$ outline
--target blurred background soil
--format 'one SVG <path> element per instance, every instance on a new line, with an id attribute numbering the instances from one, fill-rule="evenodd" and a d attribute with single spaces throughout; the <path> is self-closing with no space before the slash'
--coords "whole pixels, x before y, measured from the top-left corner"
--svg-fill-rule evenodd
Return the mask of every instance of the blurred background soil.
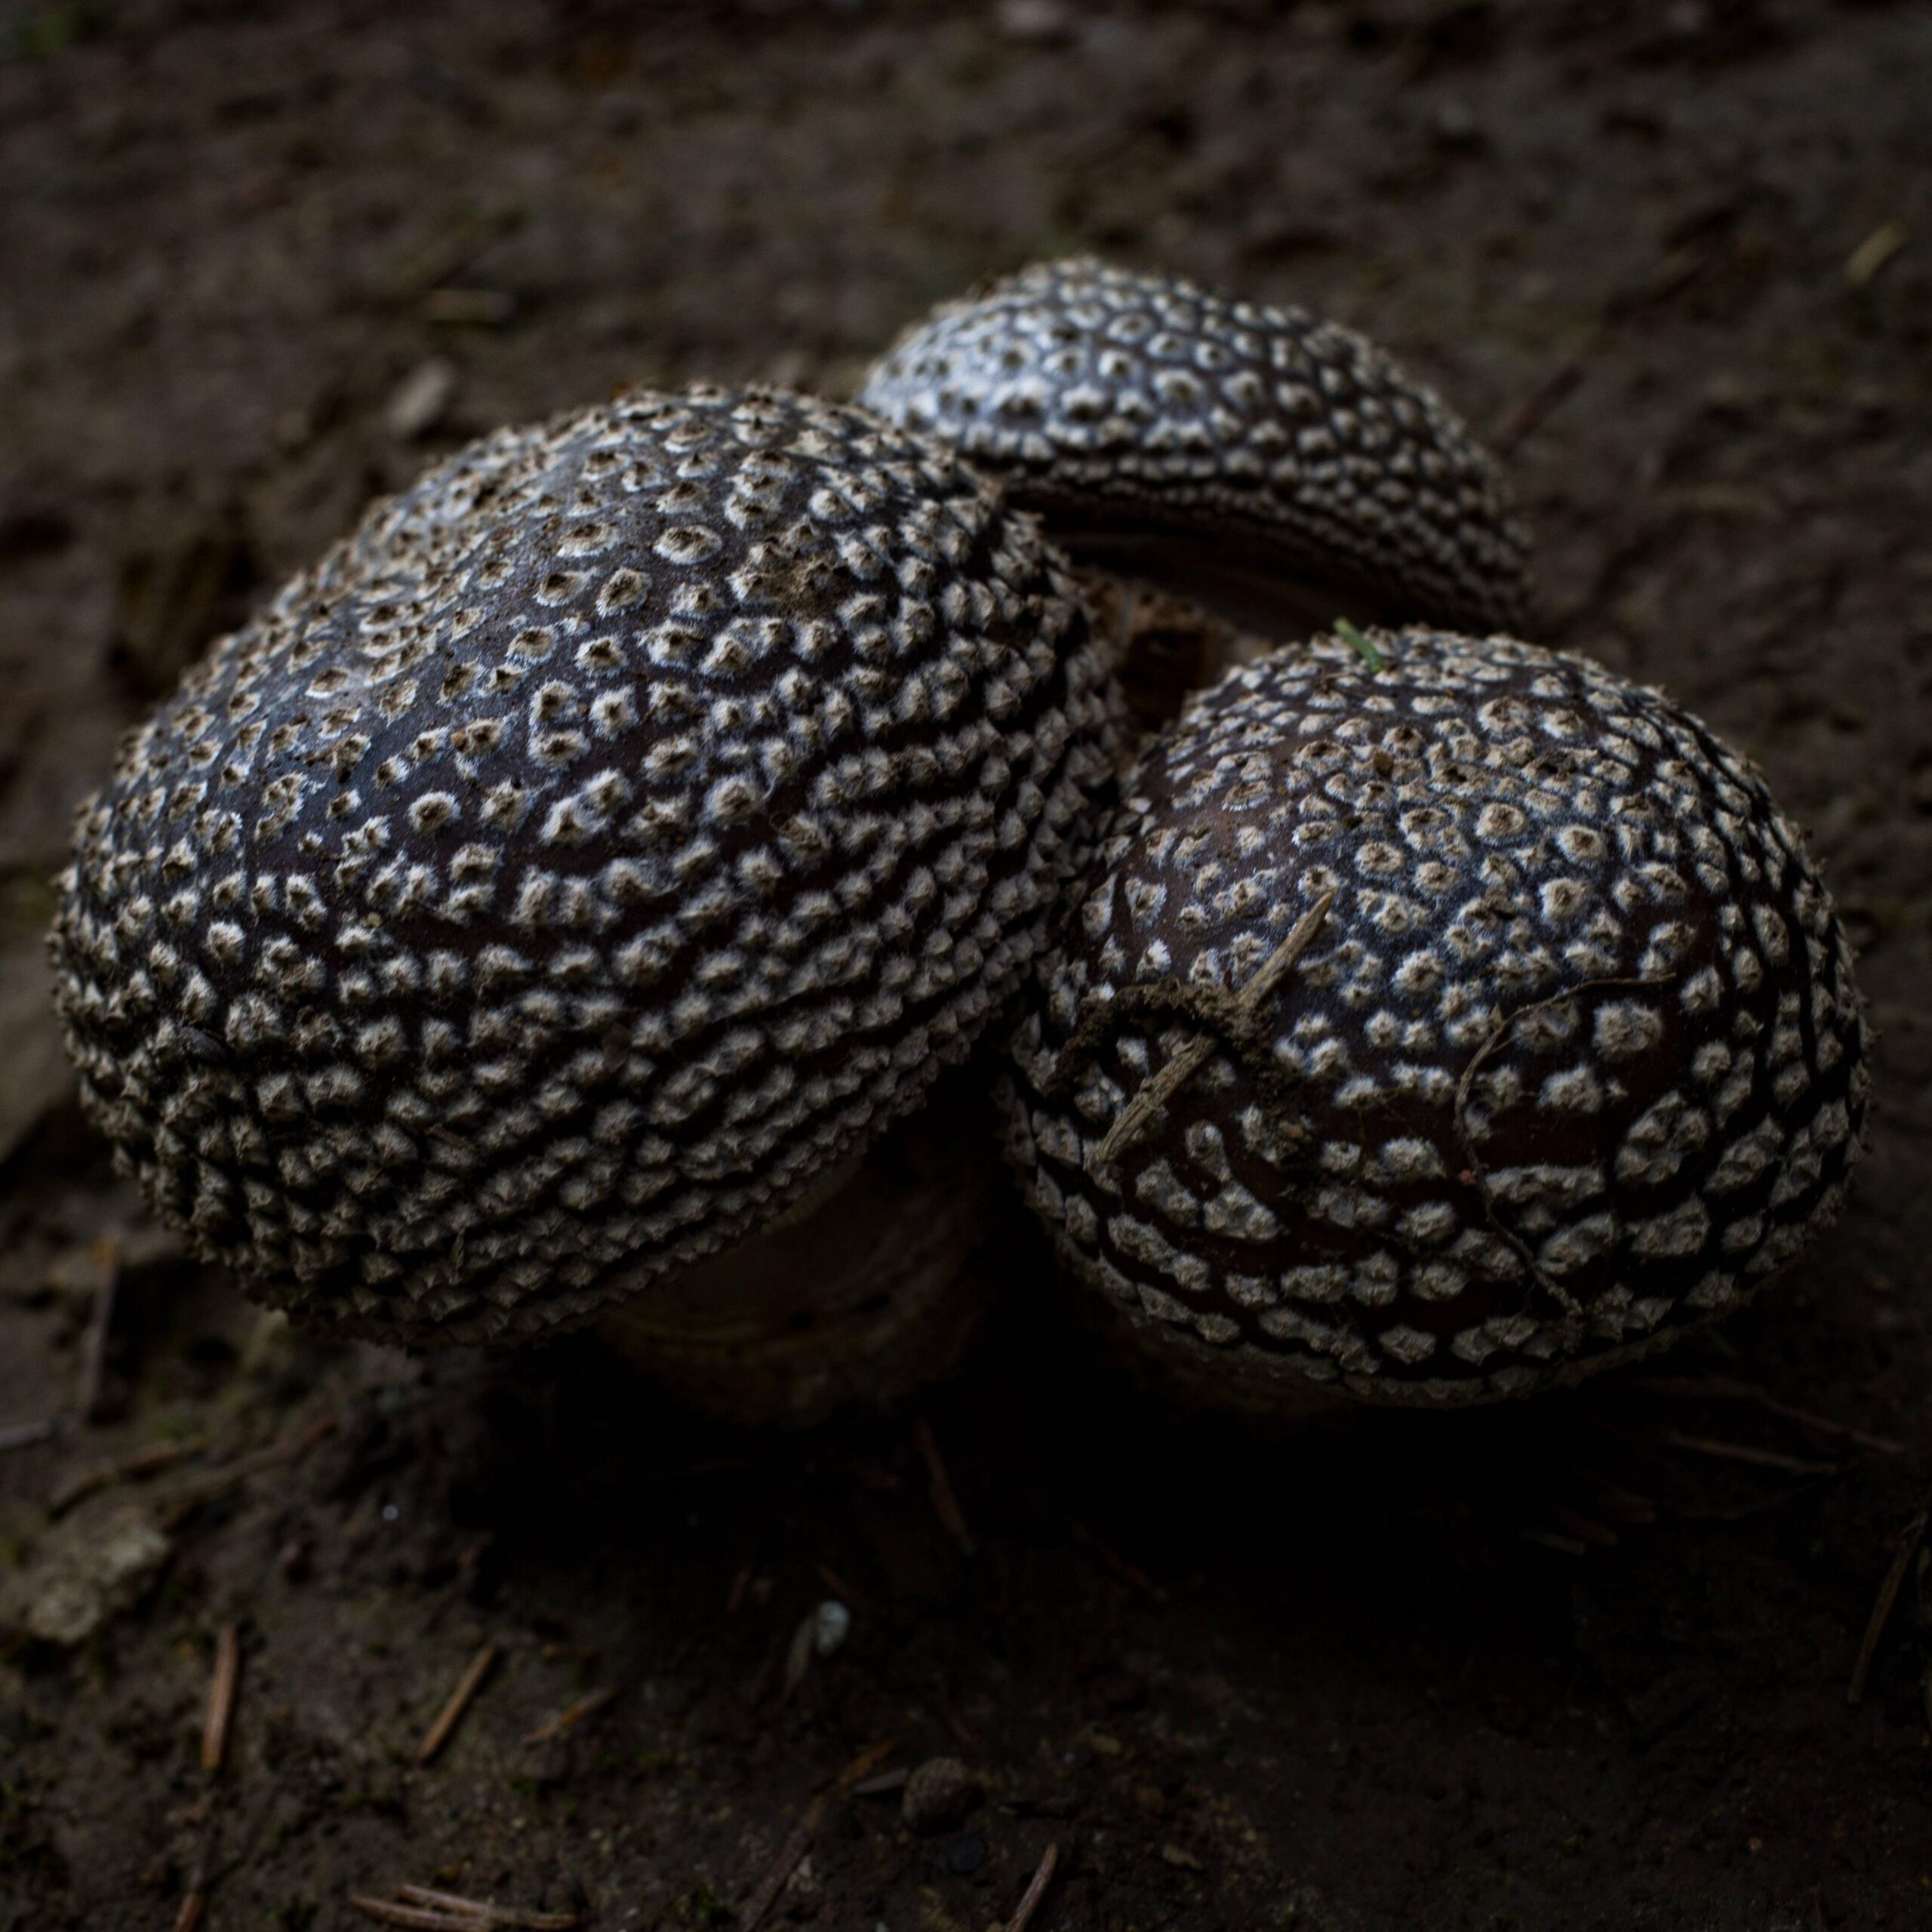
<path id="1" fill-rule="evenodd" d="M 1060 1854 L 1036 1932 L 1253 1927 L 1902 1927 L 1932 1924 L 1932 1593 L 1909 1534 L 1932 1469 L 1932 10 L 1786 0 L 1385 0 L 1371 5 L 625 5 L 83 3 L 0 12 L 0 1927 L 343 1927 L 402 1881 L 624 1927 L 724 1925 L 789 1857 L 767 1923 L 928 1932 L 1004 1924 L 1050 1843 Z M 632 383 L 760 377 L 835 392 L 926 305 L 990 273 L 1078 248 L 1310 306 L 1371 331 L 1509 451 L 1540 552 L 1546 637 L 1664 685 L 1758 759 L 1829 864 L 1881 1031 L 1876 1140 L 1846 1219 L 1751 1315 L 1705 1345 L 1538 1404 L 1254 1441 L 1194 1423 L 1094 1363 L 1027 1232 L 1003 1226 L 988 1260 L 1008 1292 L 965 1373 L 922 1411 L 777 1442 L 681 1419 L 583 1340 L 516 1361 L 321 1346 L 266 1321 L 142 1217 L 70 1103 L 37 950 L 72 807 L 103 774 L 117 736 L 214 635 L 439 450 Z M 234 1629 L 240 1675 L 222 1768 L 203 1769 L 203 1721 L 222 1632 Z M 430 1724 L 485 1644 L 494 1661 L 445 1749 L 417 1762 Z M 1847 1694 L 1887 1570 L 1899 1586 L 1854 1704 Z M 909 1807 L 892 1773 L 957 1758 L 979 1789 L 934 1773 Z M 842 1644 L 814 1641 L 826 1601 L 851 1612 Z M 830 1781 L 888 1740 L 856 1792 Z"/>

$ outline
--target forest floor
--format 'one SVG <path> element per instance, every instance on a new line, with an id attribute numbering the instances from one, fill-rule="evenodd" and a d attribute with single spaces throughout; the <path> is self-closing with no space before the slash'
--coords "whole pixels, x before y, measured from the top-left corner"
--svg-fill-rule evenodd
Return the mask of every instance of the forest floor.
<path id="1" fill-rule="evenodd" d="M 770 1921 L 918 1932 L 1004 1924 L 1050 1844 L 1059 1857 L 1034 1932 L 1266 1927 L 1857 1928 L 1932 1924 L 1932 1586 L 1914 1560 L 1852 1700 L 1866 1623 L 1932 1471 L 1932 10 L 1786 0 L 1491 0 L 1491 4 L 724 5 L 86 3 L 0 14 L 0 1929 L 206 1927 L 349 1927 L 350 1898 L 413 1883 L 626 1928 L 728 1924 L 786 1852 L 798 1860 Z M 441 449 L 632 383 L 762 377 L 838 392 L 910 318 L 985 275 L 1078 247 L 1317 309 L 1368 331 L 1506 448 L 1537 543 L 1545 637 L 1665 685 L 1758 761 L 1829 866 L 1879 1030 L 1875 1143 L 1844 1220 L 1749 1313 L 1706 1343 L 1562 1397 L 1455 1418 L 1382 1417 L 1280 1442 L 1227 1435 L 1165 1408 L 1087 1359 L 1041 1251 L 1003 1220 L 1007 1297 L 964 1372 L 918 1412 L 777 1441 L 681 1418 L 582 1339 L 525 1358 L 409 1357 L 293 1337 L 145 1221 L 71 1101 L 38 952 L 73 804 L 104 773 L 116 737 L 213 636 Z M 912 1830 L 892 1772 L 961 1758 L 984 1795 Z M 239 1672 L 221 1769 L 202 1762 L 211 1677 L 232 1629 Z M 418 1761 L 430 1724 L 485 1645 L 494 1662 L 441 1754 Z M 794 1637 L 823 1600 L 849 1607 L 850 1637 L 823 1658 Z M 949 1473 L 956 1515 L 934 1506 L 928 1443 Z"/>

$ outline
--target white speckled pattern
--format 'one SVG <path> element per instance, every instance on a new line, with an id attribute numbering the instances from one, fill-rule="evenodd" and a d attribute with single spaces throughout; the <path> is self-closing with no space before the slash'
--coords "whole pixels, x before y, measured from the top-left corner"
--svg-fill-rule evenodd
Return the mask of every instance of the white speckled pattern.
<path id="1" fill-rule="evenodd" d="M 82 813 L 53 942 L 60 1002 L 88 1106 L 160 1214 L 268 1298 L 340 1329 L 404 1340 L 489 1339 L 582 1319 L 620 1274 L 626 1287 L 731 1242 L 914 1105 L 1018 983 L 1090 829 L 1089 792 L 1109 774 L 1115 725 L 1106 669 L 1069 582 L 1026 518 L 952 459 L 857 411 L 771 392 L 645 394 L 474 444 L 392 500 L 205 662 L 131 743 L 111 783 Z"/>
<path id="2" fill-rule="evenodd" d="M 1034 266 L 980 294 L 943 306 L 910 332 L 870 373 L 859 398 L 865 407 L 956 449 L 1057 525 L 1152 524 L 1195 531 L 1223 548 L 1243 538 L 1279 574 L 1305 574 L 1367 591 L 1391 616 L 1470 629 L 1521 629 L 1528 605 L 1527 545 L 1496 466 L 1444 404 L 1361 336 L 1298 309 L 1230 300 L 1181 281 L 1077 260 Z"/>
<path id="3" fill-rule="evenodd" d="M 1577 657 L 1417 629 L 1374 635 L 1387 665 L 1376 674 L 1340 639 L 1278 652 L 1201 693 L 1143 755 L 1106 832 L 1085 894 L 1042 961 L 1004 1100 L 1011 1152 L 1035 1205 L 1073 1268 L 1172 1346 L 1214 1349 L 1223 1380 L 1292 1373 L 1379 1400 L 1466 1400 L 1521 1392 L 1650 1347 L 1678 1327 L 1734 1309 L 1835 1212 L 1861 1146 L 1869 1086 L 1866 1030 L 1845 937 L 1800 841 L 1751 768 L 1669 700 Z M 1096 1150 L 1134 1093 L 1204 1028 L 1219 1043 L 1208 1064 L 1106 1168 Z M 1251 1023 L 1232 998 L 1315 900 L 1332 891 L 1334 903 L 1316 939 Z"/>

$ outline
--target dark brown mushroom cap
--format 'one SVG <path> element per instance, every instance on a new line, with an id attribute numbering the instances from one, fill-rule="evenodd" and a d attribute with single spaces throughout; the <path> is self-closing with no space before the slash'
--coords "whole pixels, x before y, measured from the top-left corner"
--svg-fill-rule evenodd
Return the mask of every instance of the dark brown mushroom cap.
<path id="1" fill-rule="evenodd" d="M 1041 961 L 1005 1101 L 1011 1150 L 1036 1208 L 1073 1267 L 1174 1348 L 1216 1352 L 1224 1380 L 1285 1370 L 1386 1401 L 1466 1400 L 1521 1392 L 1628 1355 L 1738 1305 L 1835 1210 L 1861 1143 L 1869 1085 L 1866 1032 L 1845 937 L 1800 841 L 1752 768 L 1676 705 L 1577 657 L 1414 629 L 1377 634 L 1379 673 L 1339 639 L 1278 652 L 1204 692 L 1145 752 L 1106 831 L 1085 896 Z M 1106 1163 L 1100 1146 L 1135 1095 L 1204 1035 L 1213 1055 Z M 1331 894 L 1308 949 L 1284 972 L 1279 949 Z"/>
<path id="2" fill-rule="evenodd" d="M 1521 629 L 1528 605 L 1527 546 L 1496 466 L 1444 405 L 1361 335 L 1294 309 L 1229 300 L 1181 281 L 1080 260 L 1035 266 L 977 296 L 945 306 L 910 331 L 870 372 L 859 400 L 878 414 L 952 447 L 1047 515 L 1049 527 L 1164 525 L 1201 532 L 1223 549 L 1240 538 L 1272 569 L 1365 590 L 1392 616 L 1478 629 Z"/>
<path id="3" fill-rule="evenodd" d="M 1034 954 L 1112 750 L 1109 691 L 1076 595 L 1029 521 L 953 460 L 857 411 L 777 392 L 646 394 L 481 441 L 371 512 L 357 533 L 211 654 L 128 747 L 112 781 L 82 815 L 52 947 L 84 1100 L 161 1214 L 266 1297 L 343 1330 L 402 1340 L 487 1338 L 544 1330 L 749 1232 L 918 1100 L 941 1065 L 959 1058 Z"/>

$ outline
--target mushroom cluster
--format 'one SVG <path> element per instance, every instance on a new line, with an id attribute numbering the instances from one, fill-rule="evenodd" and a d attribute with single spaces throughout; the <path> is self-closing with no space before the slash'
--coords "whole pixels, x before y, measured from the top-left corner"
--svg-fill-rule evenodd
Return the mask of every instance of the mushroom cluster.
<path id="1" fill-rule="evenodd" d="M 1734 1306 L 1836 1207 L 1863 1137 L 1866 1038 L 1844 937 L 1799 841 L 1749 766 L 1669 700 L 1578 657 L 1432 626 L 1521 626 L 1530 605 L 1526 547 L 1495 466 L 1442 404 L 1360 337 L 1310 318 L 1082 261 L 1035 270 L 934 315 L 879 364 L 853 407 L 762 389 L 645 393 L 472 445 L 390 501 L 188 676 L 82 814 L 52 940 L 60 1002 L 85 1104 L 156 1210 L 260 1296 L 319 1326 L 413 1343 L 529 1337 L 602 1314 L 627 1347 L 711 1405 L 798 1422 L 944 1368 L 975 1312 L 959 1266 L 980 1222 L 980 1097 L 995 1086 L 1007 1150 L 1063 1260 L 1213 1395 L 1289 1406 L 1310 1393 L 1436 1402 L 1517 1393 L 1626 1357 Z M 1212 652 L 1234 667 L 1137 747 L 1122 721 L 1117 627 L 1098 623 L 1053 538 L 1169 589 L 1209 590 L 1280 628 L 1311 589 L 1390 626 Z M 897 1134 L 989 1029 L 1011 1049 L 996 1081 L 977 1062 Z"/>

